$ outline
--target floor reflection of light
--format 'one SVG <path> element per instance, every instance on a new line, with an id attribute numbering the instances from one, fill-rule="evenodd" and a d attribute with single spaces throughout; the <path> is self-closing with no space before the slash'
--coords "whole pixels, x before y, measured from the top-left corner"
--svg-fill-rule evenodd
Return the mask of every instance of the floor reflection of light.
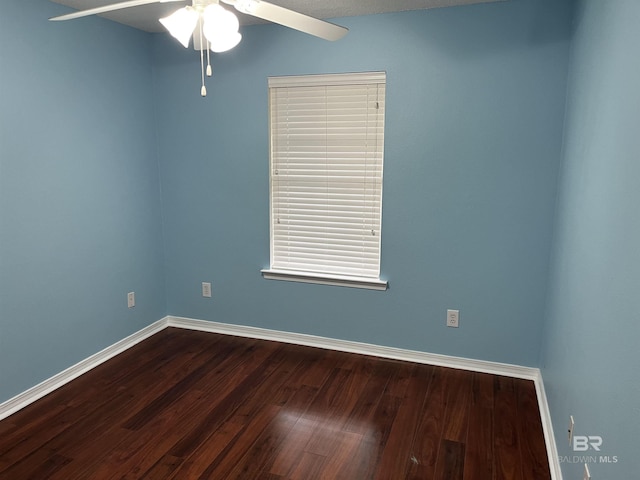
<path id="1" fill-rule="evenodd" d="M 326 455 L 337 450 L 347 450 L 353 452 L 358 448 L 365 448 L 369 449 L 376 446 L 376 432 L 375 425 L 368 421 L 356 420 L 343 416 L 334 416 L 305 411 L 288 410 L 285 408 L 279 412 L 274 427 L 279 430 L 289 445 L 287 449 L 296 449 Z"/>
<path id="2" fill-rule="evenodd" d="M 288 431 L 302 432 L 318 434 L 321 433 L 336 434 L 338 432 L 353 433 L 357 434 L 363 438 L 373 438 L 376 430 L 374 425 L 365 420 L 356 420 L 346 417 L 322 415 L 322 413 L 302 412 L 283 408 L 278 414 L 275 424 L 277 429 L 285 429 Z"/>
<path id="3" fill-rule="evenodd" d="M 283 406 L 277 414 L 270 427 L 275 435 L 280 440 L 269 472 L 287 478 L 302 478 L 323 480 L 352 479 L 373 466 L 379 457 L 383 432 L 372 419 L 366 420 L 351 418 L 348 413 L 325 413 L 312 409 L 299 409 Z"/>

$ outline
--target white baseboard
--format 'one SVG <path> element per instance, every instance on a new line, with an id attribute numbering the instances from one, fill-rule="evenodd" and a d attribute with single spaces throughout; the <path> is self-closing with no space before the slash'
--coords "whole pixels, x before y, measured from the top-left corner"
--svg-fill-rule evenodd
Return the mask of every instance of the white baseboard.
<path id="1" fill-rule="evenodd" d="M 535 368 L 444 355 L 357 342 L 297 333 L 279 331 L 255 327 L 228 324 L 173 316 L 167 317 L 168 326 L 267 340 L 321 348 L 326 349 L 419 363 L 460 369 L 524 379 L 535 381 L 539 374 L 539 370 Z"/>
<path id="2" fill-rule="evenodd" d="M 540 370 L 537 377 L 534 381 L 542 424 L 546 448 L 548 457 L 552 480 L 562 480 L 563 478 L 554 433 L 550 411 L 545 390 L 543 378 Z"/>
<path id="3" fill-rule="evenodd" d="M 167 321 L 166 318 L 154 323 L 144 328 L 70 367 L 35 386 L 0 404 L 0 420 L 5 418 L 25 407 L 83 374 L 108 360 L 154 334 L 166 328 Z"/>
<path id="4" fill-rule="evenodd" d="M 172 327 L 289 343 L 345 352 L 406 361 L 524 379 L 534 381 L 550 467 L 552 480 L 562 480 L 562 477 L 550 413 L 541 373 L 539 369 L 495 362 L 484 361 L 357 342 L 297 333 L 288 332 L 172 316 L 167 316 L 61 372 L 20 394 L 0 404 L 0 420 L 7 417 L 104 362 L 167 327 Z"/>

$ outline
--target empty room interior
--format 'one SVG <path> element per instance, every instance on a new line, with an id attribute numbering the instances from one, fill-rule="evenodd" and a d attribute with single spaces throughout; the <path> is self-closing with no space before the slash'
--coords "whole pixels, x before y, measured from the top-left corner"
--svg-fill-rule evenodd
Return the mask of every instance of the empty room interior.
<path id="1" fill-rule="evenodd" d="M 205 12 L 218 1 L 154 3 L 57 22 L 48 19 L 115 2 L 97 1 L 3 0 L 0 4 L 0 479 L 215 478 L 567 480 L 640 478 L 636 443 L 640 426 L 640 133 L 640 3 L 636 0 L 431 0 L 318 2 L 223 0 L 218 6 L 240 19 L 224 46 Z M 181 9 L 194 19 L 185 42 L 157 20 Z M 317 102 L 322 120 L 296 116 L 297 102 Z M 308 21 L 296 12 L 326 20 Z"/>

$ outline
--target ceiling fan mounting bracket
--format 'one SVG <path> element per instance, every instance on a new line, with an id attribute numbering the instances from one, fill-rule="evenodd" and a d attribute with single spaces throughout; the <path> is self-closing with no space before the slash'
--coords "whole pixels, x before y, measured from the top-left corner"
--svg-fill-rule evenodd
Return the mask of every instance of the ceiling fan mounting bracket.
<path id="1" fill-rule="evenodd" d="M 210 5 L 219 3 L 218 0 L 192 0 L 192 7 L 197 10 L 200 11 L 204 10 L 204 8 Z"/>

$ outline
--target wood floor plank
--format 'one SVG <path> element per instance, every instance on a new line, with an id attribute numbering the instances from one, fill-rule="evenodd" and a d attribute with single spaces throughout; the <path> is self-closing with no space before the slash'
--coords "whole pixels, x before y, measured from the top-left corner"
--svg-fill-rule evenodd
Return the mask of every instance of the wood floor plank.
<path id="1" fill-rule="evenodd" d="M 183 480 L 202 479 L 331 480 L 400 479 L 469 480 L 546 480 L 550 478 L 536 394 L 532 382 L 444 368 L 280 343 L 170 328 L 163 330 L 8 418 L 0 422 L 0 480 Z"/>
<path id="2" fill-rule="evenodd" d="M 165 404 L 154 402 L 158 406 L 155 416 L 135 433 L 127 433 L 110 455 L 103 460 L 101 468 L 92 472 L 92 476 L 121 479 L 136 478 L 149 468 L 153 468 L 156 461 L 163 462 L 165 472 L 169 472 L 179 467 L 182 462 L 182 458 L 166 453 L 172 448 L 185 436 L 190 429 L 195 428 L 208 411 L 219 399 L 222 392 L 234 385 L 238 385 L 246 376 L 247 372 L 246 366 L 260 359 L 264 359 L 271 350 L 255 348 L 257 342 L 252 340 L 243 340 L 242 344 L 234 341 L 235 355 L 251 361 L 240 361 L 232 355 L 214 361 L 216 366 L 208 369 L 207 373 L 201 380 L 201 385 L 185 390 L 184 394 L 176 397 L 174 402 Z M 171 429 L 171 423 L 178 423 L 183 428 Z M 159 467 L 155 468 L 153 475 L 158 478 Z M 148 444 L 153 444 L 152 450 L 147 449 Z M 152 475 L 147 472 L 144 477 Z M 130 427 L 128 421 L 125 427 Z M 223 349 L 218 354 L 227 350 Z"/>
<path id="3" fill-rule="evenodd" d="M 70 463 L 72 459 L 60 455 L 48 449 L 41 449 L 29 456 L 30 461 L 23 461 L 18 463 L 15 467 L 0 474 L 0 479 L 46 479 L 66 465 Z"/>
<path id="4" fill-rule="evenodd" d="M 5 462 L 15 462 L 22 452 L 23 456 L 38 447 L 37 443 L 43 444 L 70 426 L 69 418 L 73 419 L 98 409 L 130 386 L 127 380 L 139 382 L 138 375 L 149 375 L 150 365 L 161 366 L 173 361 L 176 352 L 184 349 L 190 345 L 194 348 L 199 349 L 197 339 L 184 336 L 178 331 L 174 339 L 171 332 L 162 331 L 119 355 L 118 362 L 106 362 L 92 370 L 90 375 L 84 375 L 67 384 L 10 417 L 10 422 L 17 426 L 11 433 L 0 436 L 0 472 Z M 174 349 L 158 348 L 167 338 L 171 338 Z M 121 368 L 121 364 L 130 365 L 125 369 Z M 26 445 L 20 444 L 27 441 Z M 1 426 L 6 422 L 0 422 Z"/>
<path id="5" fill-rule="evenodd" d="M 357 390 L 355 402 L 351 402 L 351 407 L 344 408 L 345 416 L 333 412 L 330 421 L 331 429 L 319 428 L 325 438 L 323 455 L 326 459 L 324 467 L 329 467 L 341 447 L 334 439 L 347 435 L 352 443 L 346 447 L 353 451 L 351 460 L 341 464 L 332 475 L 336 478 L 367 478 L 367 473 L 376 462 L 377 458 L 377 437 L 379 433 L 378 422 L 385 422 L 382 417 L 374 419 L 380 402 L 394 373 L 393 362 L 368 364 L 366 368 L 355 369 L 367 380 L 363 387 Z M 311 441 L 305 449 L 313 448 Z M 326 478 L 330 474 L 325 473 Z"/>
<path id="6" fill-rule="evenodd" d="M 267 401 L 261 401 L 258 409 L 270 404 L 282 408 L 248 449 L 227 478 L 260 478 L 268 473 L 273 460 L 281 445 L 289 435 L 300 417 L 304 415 L 317 395 L 319 389 L 304 384 L 305 372 L 309 372 L 315 362 L 322 358 L 323 354 L 319 352 L 312 352 L 307 349 L 299 349 L 296 353 L 300 361 L 287 377 L 282 387 Z"/>
<path id="7" fill-rule="evenodd" d="M 362 372 L 355 374 L 350 370 L 346 370 L 342 368 L 337 368 L 332 373 L 329 379 L 321 389 L 309 410 L 308 420 L 312 421 L 312 428 L 308 429 L 309 437 L 303 450 L 307 452 L 326 457 L 332 451 L 335 444 L 334 438 L 344 424 L 346 412 L 353 408 L 358 396 L 365 386 L 368 379 Z"/>
<path id="8" fill-rule="evenodd" d="M 219 456 L 197 477 L 201 480 L 206 480 L 214 478 L 234 479 L 237 478 L 253 478 L 250 476 L 244 477 L 239 475 L 237 469 L 251 471 L 250 459 L 246 459 L 245 454 L 253 445 L 255 441 L 255 437 L 261 436 L 272 422 L 282 411 L 282 407 L 272 405 L 268 405 L 267 407 L 258 411 L 248 424 L 236 436 L 231 444 L 227 446 L 224 456 Z"/>
<path id="9" fill-rule="evenodd" d="M 490 374 L 474 373 L 469 415 L 469 425 L 465 450 L 465 459 L 464 480 L 490 480 L 494 478 L 493 457 L 493 417 L 494 413 L 493 378 Z"/>
<path id="10" fill-rule="evenodd" d="M 322 465 L 322 470 L 317 478 L 324 480 L 340 479 L 344 478 L 343 473 L 344 469 L 353 463 L 357 457 L 357 453 L 362 441 L 362 435 L 348 432 L 344 432 L 337 436 L 335 441 L 336 445 L 335 453 L 329 458 L 324 456 L 324 461 Z"/>
<path id="11" fill-rule="evenodd" d="M 371 428 L 373 416 L 390 380 L 394 375 L 394 367 L 393 363 L 382 363 L 380 367 L 372 372 L 362 390 L 357 396 L 356 400 L 350 410 L 347 414 L 343 425 L 340 430 L 355 433 L 366 434 Z"/>
<path id="12" fill-rule="evenodd" d="M 326 457 L 303 451 L 301 459 L 294 470 L 288 478 L 290 480 L 307 480 L 321 477 L 324 464 L 326 460 Z"/>
<path id="13" fill-rule="evenodd" d="M 282 387 L 291 371 L 290 368 L 300 362 L 299 357 L 292 361 L 287 359 L 286 349 L 279 347 L 264 363 L 264 368 L 257 369 L 227 395 L 222 400 L 218 405 L 211 410 L 200 426 L 179 443 L 170 452 L 175 456 L 191 459 L 176 471 L 175 478 L 224 478 L 242 456 L 255 439 L 278 412 L 280 407 L 270 404 L 264 404 L 264 399 L 272 396 Z M 229 419 L 234 423 L 241 425 L 236 434 L 214 458 L 211 454 L 212 451 L 217 451 L 219 443 L 215 436 L 216 428 Z M 194 469 L 204 465 L 206 469 L 199 471 Z M 208 463 L 197 457 L 208 458 Z"/>
<path id="14" fill-rule="evenodd" d="M 447 400 L 447 406 L 445 411 L 444 424 L 442 435 L 444 439 L 463 444 L 466 442 L 468 426 L 471 390 L 473 383 L 473 373 L 460 370 L 452 374 Z"/>
<path id="15" fill-rule="evenodd" d="M 414 436 L 411 459 L 412 459 L 407 478 L 411 479 L 420 480 L 433 477 L 439 449 L 441 444 L 442 432 L 444 428 L 444 417 L 449 390 L 449 384 L 455 379 L 456 371 L 449 369 L 434 369 L 433 375 L 421 414 L 420 420 Z"/>
<path id="16" fill-rule="evenodd" d="M 195 388 L 198 383 L 211 371 L 211 365 L 223 361 L 230 353 L 233 348 L 233 345 L 222 345 L 213 356 L 208 352 L 198 357 L 192 358 L 188 365 L 191 367 L 198 366 L 195 368 L 191 368 L 183 374 L 181 379 L 170 387 L 166 389 L 151 401 L 147 403 L 123 424 L 123 427 L 130 430 L 139 430 L 156 416 L 158 411 L 162 411 L 175 402 L 190 389 Z"/>
<path id="17" fill-rule="evenodd" d="M 537 407 L 537 400 L 534 383 L 531 381 L 516 379 L 514 380 L 517 397 L 518 407 L 518 434 L 521 456 L 521 462 L 523 478 L 533 478 L 541 480 L 550 480 L 551 476 L 548 461 L 546 461 L 546 452 L 545 445 L 538 439 L 544 436 L 541 419 Z"/>
<path id="18" fill-rule="evenodd" d="M 435 479 L 462 480 L 465 467 L 464 463 L 465 453 L 465 447 L 462 443 L 449 440 L 443 438 L 440 445 L 439 452 L 434 475 Z"/>
<path id="19" fill-rule="evenodd" d="M 473 373 L 460 370 L 451 373 L 449 378 L 446 404 L 443 421 L 443 428 L 434 471 L 434 478 L 444 478 L 453 480 L 462 479 L 465 467 L 464 462 L 464 454 L 468 431 L 468 420 L 471 390 L 473 383 Z"/>
<path id="20" fill-rule="evenodd" d="M 434 368 L 427 365 L 413 365 L 409 377 L 409 381 L 404 392 L 399 399 L 400 405 L 389 433 L 388 446 L 383 449 L 375 478 L 382 480 L 393 480 L 397 478 L 405 478 L 405 474 L 409 471 L 413 463 L 414 454 L 412 448 L 424 407 L 425 399 L 432 379 Z"/>
<path id="21" fill-rule="evenodd" d="M 218 344 L 205 336 L 200 336 L 193 339 L 195 344 L 200 344 L 199 348 L 185 348 L 183 352 L 161 370 L 157 370 L 155 365 L 151 366 L 147 374 L 133 382 L 128 389 L 122 391 L 103 407 L 85 416 L 78 422 L 66 431 L 49 442 L 48 446 L 58 449 L 67 455 L 75 459 L 73 463 L 65 467 L 51 477 L 65 479 L 71 476 L 70 472 L 80 472 L 97 464 L 116 447 L 127 432 L 122 430 L 120 422 L 124 422 L 139 409 L 144 407 L 149 401 L 148 396 L 152 398 L 171 386 L 175 382 L 189 369 L 183 367 L 191 362 L 196 355 L 200 355 L 203 350 L 207 350 L 209 346 Z M 199 338 L 203 343 L 195 342 Z M 72 443 L 69 439 L 76 439 Z"/>
<path id="22" fill-rule="evenodd" d="M 336 371 L 335 352 L 332 352 L 315 363 L 310 370 L 311 375 L 303 376 L 301 388 L 313 388 L 314 395 L 312 403 L 305 411 L 297 412 L 290 412 L 290 419 L 293 423 L 286 438 L 275 450 L 273 455 L 268 464 L 268 472 L 275 475 L 284 476 L 293 471 L 301 459 L 306 445 L 313 433 L 318 423 L 318 416 L 312 409 L 313 403 L 320 392 L 321 387 L 328 382 L 332 374 Z M 309 381 L 309 377 L 313 377 L 313 381 Z"/>
<path id="23" fill-rule="evenodd" d="M 11 476 L 11 469 L 19 468 L 19 462 L 34 463 L 30 456 L 42 449 L 63 453 L 67 457 L 74 458 L 73 450 L 82 449 L 90 439 L 95 439 L 96 432 L 104 428 L 104 424 L 113 419 L 113 423 L 123 417 L 124 413 L 148 402 L 147 395 L 155 389 L 162 390 L 167 380 L 164 376 L 152 375 L 147 367 L 145 375 L 141 375 L 135 384 L 132 383 L 128 389 L 120 391 L 114 384 L 108 383 L 103 395 L 95 396 L 73 408 L 69 408 L 37 430 L 39 434 L 34 436 L 31 428 L 25 428 L 19 436 L 13 437 L 14 446 L 0 455 L 0 471 L 8 470 L 8 475 Z M 178 366 L 182 362 L 188 362 L 191 357 L 183 356 L 173 360 L 172 364 Z M 67 390 L 72 395 L 76 393 L 72 384 Z M 86 382 L 81 376 L 80 384 Z M 76 397 L 70 396 L 71 401 Z"/>
<path id="24" fill-rule="evenodd" d="M 342 470 L 345 479 L 357 477 L 374 479 L 384 454 L 387 445 L 395 447 L 389 440 L 393 426 L 403 401 L 403 397 L 408 388 L 408 383 L 412 379 L 411 374 L 416 366 L 400 362 L 390 361 L 386 366 L 390 369 L 389 378 L 382 394 L 379 399 L 375 408 L 367 411 L 366 416 L 360 416 L 361 425 L 368 427 L 357 430 L 363 436 L 352 461 L 347 463 L 347 468 Z M 394 475 L 398 475 L 397 471 Z"/>
<path id="25" fill-rule="evenodd" d="M 161 460 L 175 458 L 181 460 L 175 464 L 175 469 L 167 473 L 167 475 L 159 478 L 166 479 L 177 479 L 175 480 L 198 478 L 201 472 L 205 471 L 210 465 L 212 460 L 223 455 L 229 444 L 232 444 L 245 426 L 239 423 L 228 420 L 221 424 L 206 440 L 206 449 L 202 448 L 197 452 L 191 454 L 187 452 L 184 457 L 176 457 L 170 453 L 166 453 Z"/>
<path id="26" fill-rule="evenodd" d="M 303 385 L 293 392 L 290 397 L 284 404 L 278 405 L 281 409 L 247 450 L 235 467 L 226 478 L 231 479 L 261 478 L 269 470 L 270 460 L 274 457 L 275 453 L 287 437 L 295 424 L 301 412 L 305 412 L 317 394 L 317 389 Z M 305 452 L 300 450 L 301 458 Z"/>
<path id="27" fill-rule="evenodd" d="M 201 349 L 193 351 L 168 365 L 165 371 L 150 375 L 115 398 L 100 410 L 87 416 L 46 445 L 76 460 L 51 476 L 51 480 L 67 479 L 71 471 L 84 473 L 105 462 L 105 460 L 113 451 L 118 449 L 123 439 L 130 438 L 128 434 L 130 421 L 142 412 L 146 412 L 149 405 L 156 403 L 158 398 L 164 398 L 165 392 L 173 392 L 177 385 L 194 375 L 201 376 L 201 372 L 206 371 L 210 361 L 217 358 L 217 351 L 227 348 L 223 340 L 206 342 Z M 71 438 L 77 439 L 70 443 Z"/>
<path id="28" fill-rule="evenodd" d="M 517 400 L 513 378 L 498 376 L 494 379 L 494 450 L 495 478 L 499 480 L 522 480 L 522 475 L 517 419 Z"/>
<path id="29" fill-rule="evenodd" d="M 128 434 L 132 441 L 122 441 L 120 446 L 103 462 L 103 468 L 116 472 L 114 478 L 124 479 L 135 478 L 136 471 L 144 472 L 148 468 L 154 468 L 154 462 L 159 461 L 164 464 L 163 470 L 169 473 L 180 467 L 184 459 L 168 453 L 191 430 L 196 428 L 201 420 L 205 418 L 209 409 L 216 405 L 224 396 L 224 392 L 240 384 L 248 374 L 247 365 L 267 356 L 269 350 L 254 347 L 254 342 L 250 342 L 236 354 L 251 361 L 239 361 L 233 355 L 218 363 L 215 369 L 210 369 L 209 374 L 202 379 L 202 385 L 185 393 L 176 404 L 158 413 L 154 419 L 143 427 L 138 433 Z M 179 423 L 180 429 L 171 428 L 171 423 Z M 157 466 L 153 475 L 156 479 L 159 475 Z M 154 445 L 152 451 L 147 448 L 150 442 Z M 95 471 L 94 475 L 100 476 L 100 471 Z M 148 471 L 143 477 L 151 476 Z"/>
<path id="30" fill-rule="evenodd" d="M 239 408 L 243 405 L 246 400 L 254 390 L 259 392 L 260 387 L 270 376 L 286 359 L 286 352 L 281 348 L 277 348 L 240 383 L 222 397 L 221 401 L 208 411 L 206 416 L 195 429 L 190 430 L 171 451 L 172 455 L 185 458 L 195 452 L 217 429 L 223 423 Z"/>

